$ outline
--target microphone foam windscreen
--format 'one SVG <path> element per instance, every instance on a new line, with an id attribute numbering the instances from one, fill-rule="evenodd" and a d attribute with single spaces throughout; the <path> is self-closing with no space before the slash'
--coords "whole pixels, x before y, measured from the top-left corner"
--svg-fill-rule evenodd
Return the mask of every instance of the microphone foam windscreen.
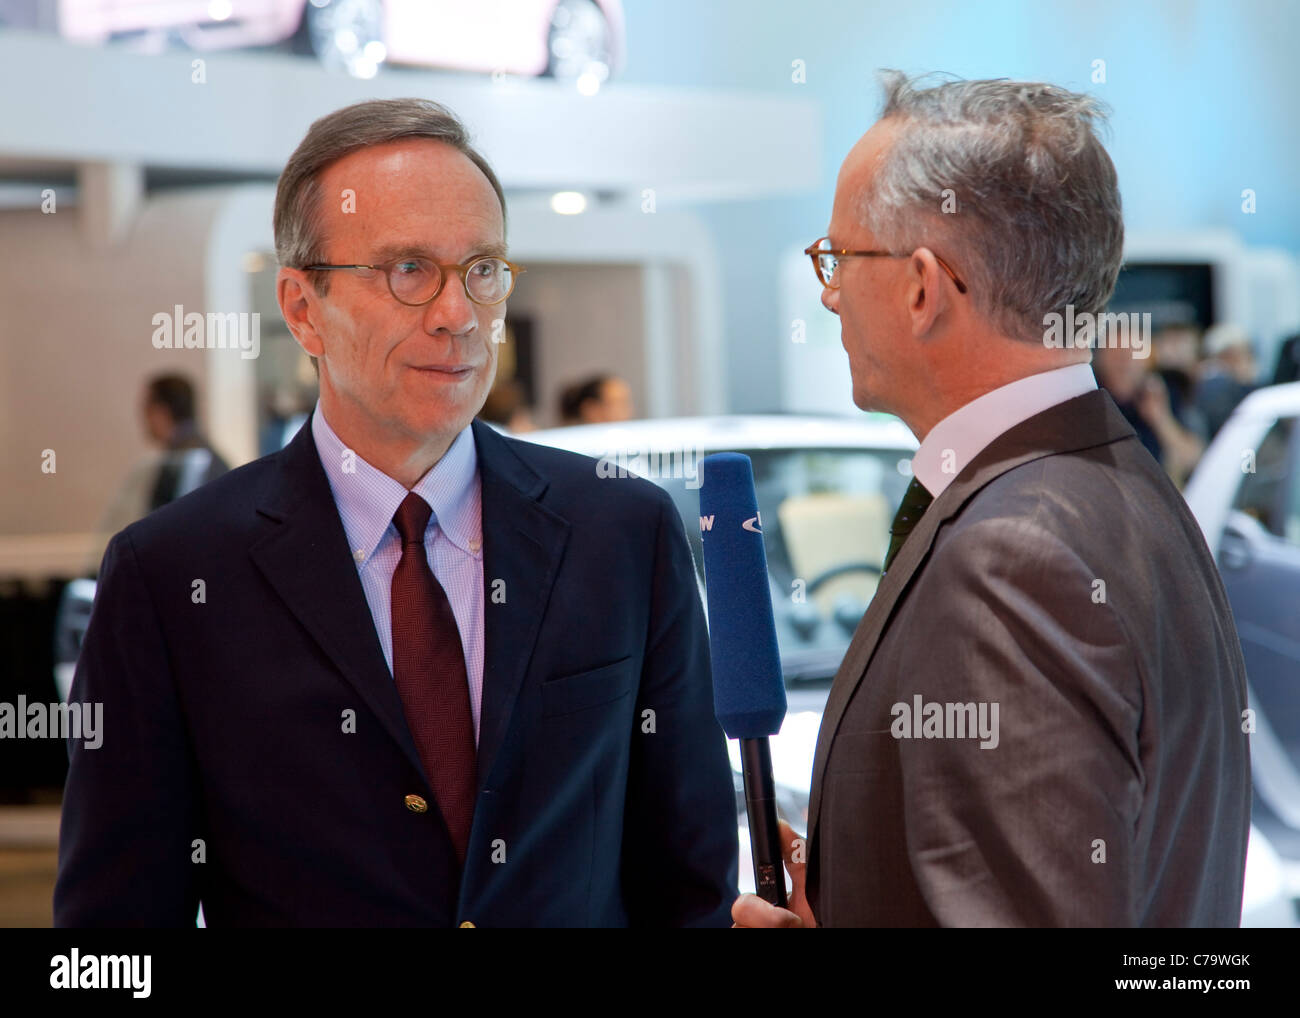
<path id="1" fill-rule="evenodd" d="M 701 463 L 700 510 L 716 717 L 730 738 L 755 738 L 777 734 L 786 715 L 787 701 L 776 634 L 765 551 L 751 461 L 741 453 L 721 453 L 705 457 Z"/>

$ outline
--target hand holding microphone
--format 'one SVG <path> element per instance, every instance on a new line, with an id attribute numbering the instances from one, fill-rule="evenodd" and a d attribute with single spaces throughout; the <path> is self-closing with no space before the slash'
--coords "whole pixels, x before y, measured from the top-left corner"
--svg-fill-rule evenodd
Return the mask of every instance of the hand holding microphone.
<path id="1" fill-rule="evenodd" d="M 805 888 L 806 868 L 806 840 L 783 820 L 779 820 L 780 837 L 785 865 L 791 877 L 792 886 L 787 907 L 783 908 L 772 904 L 755 894 L 743 894 L 734 902 L 731 912 L 734 928 L 814 928 L 818 925 L 806 898 Z"/>
<path id="2" fill-rule="evenodd" d="M 779 732 L 787 706 L 769 586 L 768 570 L 750 458 L 736 452 L 706 456 L 701 464 L 700 519 L 707 594 L 715 712 L 728 737 L 739 739 L 757 897 L 743 894 L 732 909 L 737 925 L 816 925 L 803 896 L 803 864 L 793 861 L 801 840 L 788 824 L 778 825 L 768 736 Z M 788 910 L 782 860 L 789 863 L 795 883 L 792 903 L 801 914 Z"/>

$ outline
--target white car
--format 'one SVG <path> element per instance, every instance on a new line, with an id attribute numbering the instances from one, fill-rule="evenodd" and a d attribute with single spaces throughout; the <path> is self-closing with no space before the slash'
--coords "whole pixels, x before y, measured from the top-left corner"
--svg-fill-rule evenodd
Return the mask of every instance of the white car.
<path id="1" fill-rule="evenodd" d="M 893 416 L 873 414 L 852 418 L 788 416 L 746 416 L 668 419 L 559 428 L 522 435 L 525 439 L 595 457 L 600 471 L 610 477 L 626 471 L 651 479 L 670 493 L 681 515 L 693 550 L 702 597 L 704 593 L 698 515 L 699 459 L 718 451 L 743 452 L 753 460 L 778 638 L 787 687 L 788 712 L 780 733 L 770 740 L 780 813 L 800 832 L 806 831 L 809 788 L 820 722 L 832 679 L 874 590 L 888 539 L 888 527 L 911 476 L 910 460 L 918 445 L 912 433 Z M 1286 864 L 1261 831 L 1252 826 L 1247 856 L 1242 926 L 1295 926 L 1297 918 L 1287 891 Z M 754 889 L 738 742 L 728 740 L 738 799 L 741 891 Z M 1300 412 L 1300 386 L 1289 387 Z M 1249 429 L 1258 439 L 1268 428 L 1263 424 Z"/>
<path id="2" fill-rule="evenodd" d="M 1276 850 L 1280 881 L 1290 899 L 1300 900 L 1300 382 L 1257 389 L 1236 408 L 1203 456 L 1187 486 L 1185 496 L 1215 556 L 1231 605 L 1246 662 L 1254 732 L 1251 736 L 1252 778 L 1255 795 L 1252 820 Z"/>

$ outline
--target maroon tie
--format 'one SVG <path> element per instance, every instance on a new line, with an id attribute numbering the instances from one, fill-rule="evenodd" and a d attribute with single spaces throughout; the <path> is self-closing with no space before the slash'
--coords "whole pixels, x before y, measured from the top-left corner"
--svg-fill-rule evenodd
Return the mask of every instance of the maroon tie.
<path id="1" fill-rule="evenodd" d="M 393 518 L 402 542 L 402 555 L 392 578 L 391 603 L 393 674 L 408 724 L 461 863 L 465 856 L 476 799 L 476 749 L 464 655 L 454 614 L 444 590 L 429 567 L 424 538 L 432 508 L 418 495 L 410 492 Z"/>

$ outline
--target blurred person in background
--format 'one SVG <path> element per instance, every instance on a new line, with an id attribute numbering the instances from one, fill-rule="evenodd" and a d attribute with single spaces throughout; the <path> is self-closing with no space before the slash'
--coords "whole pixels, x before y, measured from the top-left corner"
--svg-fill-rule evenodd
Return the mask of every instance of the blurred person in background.
<path id="1" fill-rule="evenodd" d="M 1255 387 L 1256 363 L 1249 335 L 1239 326 L 1231 324 L 1218 324 L 1206 331 L 1204 349 L 1205 359 L 1202 363 L 1199 382 L 1196 392 L 1196 404 L 1206 420 L 1208 438 L 1212 440 L 1236 407 Z"/>
<path id="2" fill-rule="evenodd" d="M 95 575 L 110 537 L 131 523 L 228 471 L 228 464 L 203 436 L 197 422 L 197 403 L 193 383 L 179 374 L 161 374 L 148 379 L 141 400 L 141 417 L 145 436 L 156 449 L 133 466 L 100 521 L 94 546 L 83 573 L 89 576 Z"/>
<path id="3" fill-rule="evenodd" d="M 616 375 L 600 374 L 571 384 L 562 390 L 559 406 L 561 425 L 620 422 L 633 419 L 635 412 L 630 386 Z"/>
<path id="4" fill-rule="evenodd" d="M 158 470 L 150 496 L 149 511 L 156 509 L 192 491 L 229 470 L 228 464 L 211 446 L 200 431 L 197 420 L 194 387 L 186 377 L 172 374 L 154 377 L 147 385 L 143 408 L 146 433 L 152 441 L 164 450 L 163 460 Z"/>
<path id="5" fill-rule="evenodd" d="M 1300 380 L 1300 332 L 1287 338 L 1281 345 L 1273 378 L 1272 384 L 1286 384 Z"/>
<path id="6" fill-rule="evenodd" d="M 1150 360 L 1137 357 L 1128 349 L 1099 345 L 1094 353 L 1093 368 L 1098 384 L 1109 392 L 1121 413 L 1133 429 L 1140 441 L 1181 489 L 1203 452 L 1204 444 L 1198 436 L 1180 422 L 1173 412 L 1168 388 L 1159 374 L 1152 370 Z"/>
<path id="7" fill-rule="evenodd" d="M 1164 382 L 1169 397 L 1170 409 L 1175 418 L 1183 427 L 1203 441 L 1207 438 L 1205 422 L 1195 402 L 1195 390 L 1198 378 L 1200 337 L 1198 328 L 1190 322 L 1169 323 L 1155 331 L 1152 344 L 1154 372 Z"/>
<path id="8" fill-rule="evenodd" d="M 516 379 L 497 383 L 490 392 L 484 405 L 478 416 L 482 420 L 506 432 L 513 434 L 527 433 L 536 430 L 531 408 L 527 403 L 523 387 Z"/>
<path id="9" fill-rule="evenodd" d="M 262 422 L 259 432 L 259 454 L 264 455 L 280 450 L 289 442 L 309 417 L 317 395 L 305 386 L 280 384 L 268 389 L 263 393 Z"/>

